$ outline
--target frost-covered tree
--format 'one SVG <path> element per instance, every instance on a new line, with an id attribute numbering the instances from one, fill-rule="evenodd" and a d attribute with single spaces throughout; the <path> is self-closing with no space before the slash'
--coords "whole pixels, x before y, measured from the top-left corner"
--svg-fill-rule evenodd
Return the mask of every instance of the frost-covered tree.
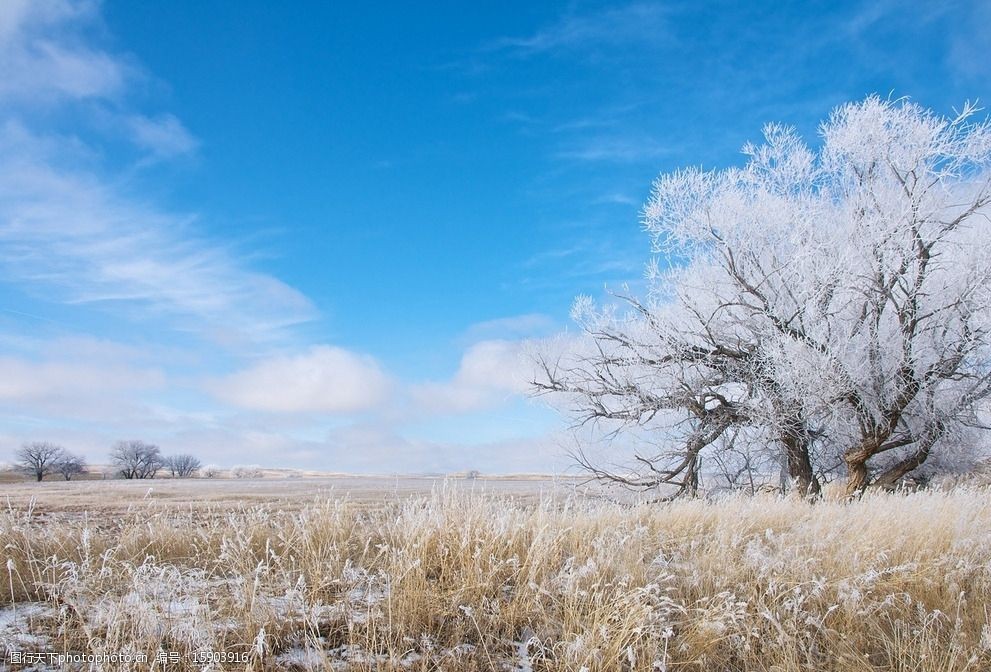
<path id="1" fill-rule="evenodd" d="M 699 462 L 707 452 L 723 458 L 744 446 L 747 456 L 784 462 L 799 491 L 816 495 L 823 477 L 845 472 L 850 495 L 871 486 L 892 487 L 907 475 L 935 468 L 961 468 L 981 455 L 971 430 L 982 428 L 979 415 L 991 392 L 991 207 L 991 126 L 974 120 L 975 109 L 969 105 L 953 118 L 940 117 L 910 102 L 872 98 L 839 107 L 821 127 L 821 147 L 811 150 L 790 128 L 768 125 L 763 146 L 746 146 L 747 165 L 723 171 L 682 170 L 658 179 L 642 219 L 659 259 L 651 266 L 647 298 L 624 297 L 629 310 L 598 308 L 581 298 L 573 311 L 586 339 L 581 347 L 558 357 L 542 356 L 536 390 L 561 397 L 580 424 L 611 424 L 613 430 L 639 426 L 668 438 L 662 453 L 639 456 L 640 472 L 604 475 L 636 485 L 676 484 L 684 492 L 697 483 Z"/>
<path id="2" fill-rule="evenodd" d="M 164 460 L 165 465 L 169 470 L 172 477 L 177 478 L 189 478 L 202 466 L 200 460 L 191 455 L 185 454 L 167 456 Z"/>
<path id="3" fill-rule="evenodd" d="M 73 476 L 85 473 L 86 469 L 86 462 L 84 458 L 78 455 L 68 452 L 64 452 L 54 465 L 54 471 L 61 474 L 65 481 L 71 480 Z"/>
<path id="4" fill-rule="evenodd" d="M 199 473 L 202 478 L 213 479 L 221 477 L 223 470 L 217 465 L 213 464 L 209 464 L 199 469 Z"/>
<path id="5" fill-rule="evenodd" d="M 48 442 L 31 442 L 23 445 L 16 453 L 15 458 L 17 467 L 35 477 L 36 481 L 41 482 L 46 475 L 55 472 L 56 465 L 65 453 L 64 447 Z"/>
<path id="6" fill-rule="evenodd" d="M 262 468 L 258 465 L 237 465 L 231 468 L 230 473 L 233 478 L 240 479 L 245 479 L 262 478 L 264 475 Z"/>
<path id="7" fill-rule="evenodd" d="M 118 441 L 113 447 L 110 455 L 112 464 L 116 467 L 123 478 L 128 479 L 143 479 L 154 478 L 157 473 L 164 465 L 163 458 L 158 446 L 138 440 Z"/>

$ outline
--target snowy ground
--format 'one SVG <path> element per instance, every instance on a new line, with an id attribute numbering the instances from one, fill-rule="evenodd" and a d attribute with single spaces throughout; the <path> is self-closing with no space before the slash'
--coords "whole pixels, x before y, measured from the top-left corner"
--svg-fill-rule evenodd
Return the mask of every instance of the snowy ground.
<path id="1" fill-rule="evenodd" d="M 551 494 L 604 494 L 600 487 L 584 483 L 584 479 L 546 476 L 486 477 L 472 480 L 460 478 L 413 476 L 370 476 L 337 475 L 299 478 L 273 477 L 257 479 L 200 479 L 104 480 L 71 481 L 49 480 L 39 483 L 26 481 L 0 484 L 0 500 L 6 506 L 21 510 L 32 507 L 39 512 L 87 512 L 105 513 L 130 511 L 143 507 L 154 509 L 169 507 L 197 508 L 238 507 L 269 503 L 278 504 L 281 509 L 296 509 L 329 497 L 346 497 L 351 501 L 372 505 L 416 495 L 428 495 L 433 491 L 451 486 L 472 492 L 532 500 Z"/>
<path id="2" fill-rule="evenodd" d="M 568 493 L 568 484 L 539 481 L 324 480 L 213 481 L 20 485 L 0 518 L 0 670 L 151 670 L 167 672 L 343 670 L 409 672 L 615 672 L 699 671 L 776 672 L 895 670 L 929 672 L 984 672 L 991 667 L 991 504 L 986 487 L 871 496 L 855 502 L 828 499 L 817 504 L 766 495 L 629 507 L 582 496 L 538 499 L 542 491 Z M 25 655 L 56 652 L 77 656 L 144 656 L 148 662 L 130 665 L 25 660 Z"/>

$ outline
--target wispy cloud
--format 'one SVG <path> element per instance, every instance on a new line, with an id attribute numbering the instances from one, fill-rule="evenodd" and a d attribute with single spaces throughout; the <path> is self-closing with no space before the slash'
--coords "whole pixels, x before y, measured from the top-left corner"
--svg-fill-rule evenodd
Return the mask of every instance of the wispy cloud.
<path id="1" fill-rule="evenodd" d="M 519 37 L 504 37 L 494 41 L 489 45 L 489 49 L 507 51 L 520 56 L 528 56 L 558 51 L 587 49 L 600 46 L 617 47 L 639 47 L 670 39 L 664 6 L 657 3 L 635 3 L 620 7 L 613 7 L 591 13 L 570 13 L 563 16 L 556 22 L 530 35 Z"/>
<path id="2" fill-rule="evenodd" d="M 129 311 L 139 308 L 174 318 L 182 329 L 198 331 L 217 341 L 243 345 L 275 339 L 285 327 L 313 318 L 314 308 L 303 295 L 271 276 L 247 270 L 225 248 L 195 234 L 195 217 L 175 215 L 120 193 L 114 185 L 90 173 L 61 169 L 49 163 L 47 153 L 58 148 L 57 138 L 37 138 L 18 125 L 8 125 L 0 130 L 0 272 L 8 280 L 28 285 L 35 292 L 47 287 L 56 291 L 55 299 L 73 303 L 100 303 L 125 302 Z"/>
<path id="3" fill-rule="evenodd" d="M 150 152 L 153 157 L 166 159 L 192 153 L 197 149 L 199 142 L 185 127 L 180 120 L 171 114 L 164 114 L 153 118 L 137 114 L 127 118 L 127 125 L 133 142 L 138 146 Z"/>
<path id="4" fill-rule="evenodd" d="M 573 286 L 575 279 L 594 279 L 597 284 L 610 279 L 604 276 L 616 275 L 626 281 L 642 277 L 649 254 L 637 224 L 632 220 L 623 228 L 616 227 L 611 221 L 577 220 L 564 223 L 558 227 L 561 237 L 566 239 L 567 243 L 540 250 L 522 262 L 520 267 L 528 274 L 538 271 L 553 271 L 544 274 Z"/>
<path id="5" fill-rule="evenodd" d="M 969 21 L 958 30 L 949 32 L 951 46 L 948 57 L 949 63 L 955 72 L 966 79 L 987 84 L 991 81 L 991 66 L 989 66 L 989 54 L 991 54 L 991 31 L 987 30 L 991 22 L 991 4 L 984 2 L 975 2 L 969 5 Z"/>
<path id="6" fill-rule="evenodd" d="M 625 193 L 619 192 L 610 192 L 597 197 L 593 200 L 593 204 L 599 205 L 603 204 L 610 205 L 633 206 L 639 207 L 642 203 L 635 198 Z"/>
<path id="7" fill-rule="evenodd" d="M 34 104 L 55 102 L 62 99 L 111 98 L 120 96 L 134 70 L 127 61 L 102 50 L 91 47 L 80 38 L 78 28 L 98 20 L 98 4 L 94 2 L 72 2 L 68 0 L 5 0 L 0 6 L 0 73 L 0 101 L 26 102 Z"/>
<path id="8" fill-rule="evenodd" d="M 566 468 L 569 460 L 563 447 L 568 439 L 562 432 L 551 432 L 526 438 L 494 441 L 457 442 L 453 441 L 434 441 L 410 438 L 380 425 L 356 424 L 339 428 L 330 432 L 325 442 L 313 448 L 325 460 L 329 459 L 340 470 L 362 473 L 449 473 L 476 469 L 488 474 L 523 473 L 548 473 Z"/>
<path id="9" fill-rule="evenodd" d="M 122 304 L 119 314 L 166 317 L 169 327 L 193 332 L 229 346 L 244 347 L 283 338 L 287 327 L 313 318 L 316 311 L 307 298 L 275 277 L 252 270 L 230 247 L 211 239 L 194 213 L 174 213 L 128 190 L 127 170 L 196 151 L 198 141 L 176 116 L 166 112 L 146 114 L 125 101 L 135 70 L 127 57 L 93 46 L 92 28 L 99 25 L 98 3 L 66 0 L 10 1 L 0 5 L 0 114 L 0 280 L 19 284 L 34 295 L 59 302 L 101 304 L 109 309 Z M 80 124 L 70 133 L 42 128 L 31 108 L 39 104 L 57 106 Z M 127 142 L 143 156 L 122 172 L 107 171 L 106 147 Z M 83 121 L 91 111 L 100 122 L 88 128 Z"/>
<path id="10" fill-rule="evenodd" d="M 606 136 L 592 135 L 575 139 L 567 146 L 556 153 L 557 158 L 585 162 L 600 162 L 633 163 L 650 160 L 656 160 L 672 153 L 668 146 L 652 137 L 640 135 L 610 135 Z"/>
<path id="11" fill-rule="evenodd" d="M 472 343 L 484 340 L 511 340 L 532 337 L 545 334 L 555 330 L 558 326 L 555 320 L 547 315 L 539 313 L 524 314 L 484 321 L 473 324 L 465 332 L 464 339 Z"/>

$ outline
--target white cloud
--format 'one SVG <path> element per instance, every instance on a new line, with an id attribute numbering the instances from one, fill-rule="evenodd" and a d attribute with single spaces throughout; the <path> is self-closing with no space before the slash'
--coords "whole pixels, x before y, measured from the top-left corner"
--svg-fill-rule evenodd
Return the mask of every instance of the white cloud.
<path id="1" fill-rule="evenodd" d="M 465 333 L 466 339 L 473 342 L 482 340 L 505 339 L 516 339 L 545 334 L 555 329 L 557 324 L 550 316 L 539 313 L 529 313 L 520 315 L 494 319 L 476 323 L 470 326 Z"/>
<path id="2" fill-rule="evenodd" d="M 65 400 L 125 391 L 144 390 L 161 387 L 164 383 L 164 375 L 156 369 L 134 368 L 124 365 L 111 366 L 59 361 L 36 362 L 13 357 L 0 357 L 0 370 L 4 371 L 0 379 L 0 402 L 31 402 Z"/>
<path id="3" fill-rule="evenodd" d="M 655 139 L 644 136 L 628 136 L 614 135 L 612 136 L 595 136 L 582 138 L 561 150 L 555 155 L 561 159 L 589 162 L 635 163 L 661 158 L 671 153 L 671 149 Z"/>
<path id="4" fill-rule="evenodd" d="M 32 291 L 55 289 L 57 300 L 73 303 L 126 303 L 130 314 L 136 306 L 176 319 L 180 328 L 204 334 L 217 342 L 241 346 L 278 339 L 286 327 L 311 319 L 316 312 L 304 295 L 273 277 L 247 269 L 223 247 L 195 235 L 193 217 L 172 214 L 118 192 L 112 184 L 92 174 L 53 165 L 60 148 L 67 144 L 58 137 L 37 137 L 15 122 L 0 128 L 0 274 L 10 280 L 30 285 Z"/>
<path id="5" fill-rule="evenodd" d="M 521 341 L 497 340 L 488 340 L 476 343 L 468 348 L 462 357 L 458 370 L 451 380 L 442 382 L 429 382 L 410 386 L 410 396 L 416 409 L 436 414 L 461 413 L 499 405 L 511 398 L 526 393 L 528 384 L 532 377 L 532 366 L 526 358 Z"/>
<path id="6" fill-rule="evenodd" d="M 70 427 L 76 432 L 87 426 L 99 427 L 110 432 L 138 424 L 144 430 L 163 423 L 162 406 L 151 401 L 156 395 L 167 394 L 169 380 L 164 371 L 153 363 L 144 364 L 126 360 L 102 361 L 98 358 L 77 357 L 72 351 L 66 350 L 52 357 L 36 358 L 5 355 L 0 357 L 0 413 L 8 430 L 23 432 L 23 440 L 38 439 L 38 432 L 48 435 L 52 431 L 65 431 Z"/>
<path id="7" fill-rule="evenodd" d="M 991 78 L 991 69 L 988 65 L 988 56 L 991 51 L 991 35 L 987 28 L 991 19 L 991 6 L 985 2 L 977 2 L 968 6 L 969 20 L 955 30 L 951 31 L 949 37 L 950 41 L 949 64 L 957 74 L 973 81 L 987 83 Z"/>
<path id="8" fill-rule="evenodd" d="M 625 47 L 633 45 L 650 45 L 670 39 L 666 15 L 668 10 L 661 4 L 640 2 L 583 14 L 569 13 L 554 23 L 526 37 L 506 37 L 493 44 L 493 48 L 507 50 L 525 56 L 564 50 L 585 50 L 601 45 Z"/>
<path id="9" fill-rule="evenodd" d="M 599 205 L 600 204 L 631 206 L 639 207 L 643 204 L 635 198 L 625 193 L 619 192 L 611 192 L 602 195 L 593 200 L 593 204 Z"/>
<path id="10" fill-rule="evenodd" d="M 232 427 L 194 428 L 175 433 L 141 433 L 145 439 L 158 443 L 166 453 L 185 452 L 199 456 L 205 463 L 213 462 L 227 467 L 238 464 L 260 464 L 267 467 L 312 469 L 357 474 L 443 474 L 477 469 L 486 474 L 524 473 L 560 473 L 572 463 L 566 452 L 568 434 L 552 432 L 525 438 L 467 443 L 409 438 L 391 427 L 375 423 L 357 423 L 338 426 L 317 437 L 303 437 L 264 428 L 236 428 Z M 106 459 L 106 454 L 115 437 L 92 434 L 63 434 L 55 432 L 45 437 L 74 449 L 82 448 L 94 462 Z M 15 446 L 32 437 L 16 433 L 0 443 L 0 460 L 4 459 L 3 446 Z"/>
<path id="11" fill-rule="evenodd" d="M 189 132 L 178 118 L 170 114 L 165 114 L 152 118 L 142 115 L 133 115 L 128 118 L 127 122 L 132 138 L 136 145 L 145 149 L 157 158 L 170 158 L 195 152 L 199 144 L 195 137 Z"/>
<path id="12" fill-rule="evenodd" d="M 287 327 L 312 319 L 317 312 L 305 296 L 274 277 L 248 269 L 229 248 L 207 237 L 193 214 L 174 214 L 127 191 L 129 170 L 152 161 L 195 152 L 197 141 L 176 116 L 166 113 L 150 115 L 131 109 L 126 96 L 137 75 L 128 58 L 93 46 L 102 28 L 98 3 L 85 0 L 7 0 L 0 4 L 0 175 L 0 279 L 19 284 L 33 296 L 66 303 L 98 303 L 129 318 L 165 317 L 170 328 L 196 333 L 229 347 L 248 348 L 285 338 Z M 107 173 L 104 140 L 128 142 L 146 154 L 144 159 L 120 173 Z M 36 131 L 40 119 L 30 110 L 39 104 L 61 106 L 76 123 L 70 134 Z"/>
<path id="13" fill-rule="evenodd" d="M 332 430 L 323 445 L 311 447 L 322 462 L 333 469 L 355 473 L 382 474 L 442 474 L 478 470 L 486 474 L 527 473 L 554 473 L 567 468 L 570 461 L 564 448 L 567 438 L 565 434 L 555 432 L 524 438 L 466 443 L 412 439 L 395 432 L 392 428 L 362 424 L 355 424 Z"/>
<path id="14" fill-rule="evenodd" d="M 523 392 L 526 388 L 529 368 L 522 354 L 521 343 L 499 340 L 481 342 L 474 345 L 464 354 L 455 380 L 466 385 L 510 392 Z"/>
<path id="15" fill-rule="evenodd" d="M 79 29 L 95 22 L 97 18 L 97 3 L 56 0 L 5 0 L 0 6 L 0 73 L 0 101 L 39 102 L 47 103 L 64 99 L 113 98 L 122 92 L 133 69 L 124 61 L 104 51 L 87 46 L 79 37 Z"/>
<path id="16" fill-rule="evenodd" d="M 247 369 L 208 383 L 207 389 L 224 402 L 245 409 L 277 413 L 353 413 L 374 409 L 388 398 L 392 386 L 389 378 L 373 358 L 356 354 L 338 347 L 316 346 L 304 354 L 273 357 L 265 360 Z"/>

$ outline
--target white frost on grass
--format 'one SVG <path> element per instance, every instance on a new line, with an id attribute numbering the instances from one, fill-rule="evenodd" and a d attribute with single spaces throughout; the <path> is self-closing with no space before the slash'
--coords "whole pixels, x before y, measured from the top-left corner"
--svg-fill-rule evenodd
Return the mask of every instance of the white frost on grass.
<path id="1" fill-rule="evenodd" d="M 37 634 L 32 631 L 42 631 L 46 628 L 34 627 L 38 621 L 49 621 L 55 617 L 56 611 L 49 605 L 42 602 L 24 602 L 8 607 L 0 608 L 0 644 L 5 648 L 15 649 L 25 651 L 42 651 L 49 645 L 49 636 Z"/>
<path id="2" fill-rule="evenodd" d="M 313 670 L 317 669 L 350 670 L 355 665 L 367 665 L 376 669 L 387 664 L 394 668 L 411 668 L 422 659 L 421 653 L 409 652 L 398 659 L 387 654 L 376 654 L 365 650 L 358 645 L 350 644 L 326 650 L 299 646 L 291 648 L 275 657 L 276 664 L 291 670 Z"/>
<path id="3" fill-rule="evenodd" d="M 511 668 L 511 672 L 533 672 L 532 662 L 530 656 L 530 648 L 534 647 L 541 650 L 544 646 L 540 640 L 528 626 L 522 632 L 520 641 L 514 643 L 516 650 L 516 658 L 514 666 Z"/>
<path id="4" fill-rule="evenodd" d="M 332 670 L 335 666 L 327 660 L 327 653 L 313 648 L 293 647 L 275 657 L 276 665 L 292 670 L 305 670 L 324 669 L 329 663 Z"/>

